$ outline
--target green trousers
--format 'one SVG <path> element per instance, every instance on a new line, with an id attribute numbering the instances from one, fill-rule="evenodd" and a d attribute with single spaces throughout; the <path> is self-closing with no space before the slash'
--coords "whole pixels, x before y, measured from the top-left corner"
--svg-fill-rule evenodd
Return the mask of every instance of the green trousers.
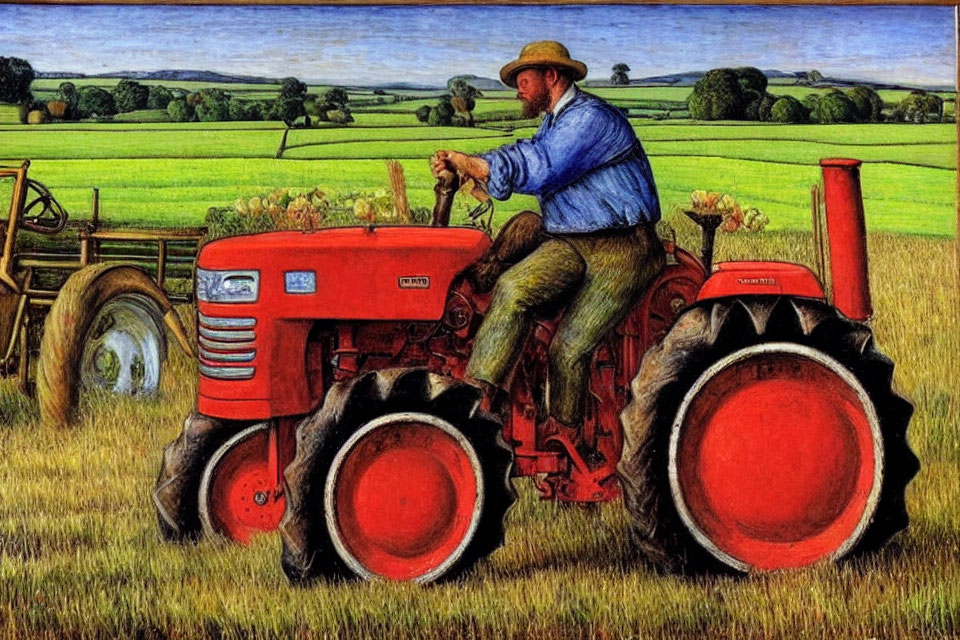
<path id="1" fill-rule="evenodd" d="M 532 314 L 550 305 L 563 304 L 565 309 L 549 348 L 548 413 L 564 424 L 575 426 L 582 424 L 591 355 L 601 341 L 623 318 L 664 267 L 665 253 L 652 224 L 634 230 L 583 234 L 550 235 L 530 254 L 505 272 L 497 282 L 489 309 L 474 340 L 466 376 L 500 387 L 504 387 L 522 351 Z"/>

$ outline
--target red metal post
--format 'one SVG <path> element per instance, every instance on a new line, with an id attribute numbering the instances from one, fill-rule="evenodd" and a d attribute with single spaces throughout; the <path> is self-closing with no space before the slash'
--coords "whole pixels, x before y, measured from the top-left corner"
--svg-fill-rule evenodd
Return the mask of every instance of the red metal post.
<path id="1" fill-rule="evenodd" d="M 868 320 L 873 314 L 869 288 L 865 222 L 860 180 L 860 161 L 852 159 L 822 159 L 821 163 L 823 178 L 827 226 L 830 248 L 830 265 L 834 305 L 849 318 L 857 320 Z"/>

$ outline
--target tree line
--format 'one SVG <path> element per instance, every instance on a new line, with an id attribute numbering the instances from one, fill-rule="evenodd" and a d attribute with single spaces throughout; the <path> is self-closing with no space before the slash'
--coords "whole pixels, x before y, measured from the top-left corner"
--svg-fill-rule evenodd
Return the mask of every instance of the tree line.
<path id="1" fill-rule="evenodd" d="M 744 120 L 786 123 L 843 123 L 892 121 L 899 122 L 943 122 L 943 101 L 938 95 L 915 89 L 888 113 L 884 114 L 884 104 L 880 96 L 872 87 L 859 85 L 846 90 L 834 89 L 824 94 L 811 93 L 799 100 L 791 96 L 777 96 L 767 92 L 768 82 L 762 71 L 753 67 L 711 69 L 697 81 L 687 102 L 691 117 L 697 120 Z"/>
<path id="2" fill-rule="evenodd" d="M 319 95 L 309 94 L 307 85 L 294 77 L 281 79 L 279 94 L 274 98 L 261 100 L 237 97 L 222 88 L 205 88 L 194 91 L 157 85 L 145 85 L 133 80 L 123 79 L 109 90 L 96 86 L 77 87 L 72 81 L 61 82 L 52 100 L 37 100 L 29 89 L 36 76 L 30 63 L 20 58 L 0 57 L 0 102 L 19 105 L 21 123 L 39 124 L 51 120 L 99 119 L 142 110 L 165 110 L 170 120 L 176 122 L 253 121 L 266 120 L 281 121 L 291 126 L 300 119 L 308 127 L 311 123 L 310 118 L 342 124 L 352 122 L 347 91 L 339 87 L 332 88 Z"/>
<path id="3" fill-rule="evenodd" d="M 307 85 L 293 77 L 282 79 L 278 97 L 264 100 L 238 98 L 221 88 L 204 88 L 194 91 L 157 85 L 144 85 L 132 80 L 121 80 L 110 91 L 96 86 L 78 87 L 70 81 L 61 83 L 54 98 L 46 102 L 31 100 L 20 103 L 23 122 L 40 123 L 50 119 L 65 120 L 98 119 L 141 110 L 164 110 L 172 122 L 263 121 L 281 121 L 291 126 L 301 118 L 306 126 L 310 126 L 311 115 L 319 120 L 345 124 L 353 121 L 348 108 L 349 96 L 343 88 L 333 88 L 319 96 L 307 94 Z"/>

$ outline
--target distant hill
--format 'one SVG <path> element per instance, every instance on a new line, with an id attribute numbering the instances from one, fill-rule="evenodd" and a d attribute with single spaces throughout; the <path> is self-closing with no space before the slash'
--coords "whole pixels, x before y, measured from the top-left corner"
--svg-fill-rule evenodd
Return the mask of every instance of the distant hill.
<path id="1" fill-rule="evenodd" d="M 160 70 L 156 71 L 122 71 L 97 74 L 84 74 L 69 72 L 37 72 L 37 78 L 119 78 L 137 80 L 181 81 L 190 81 L 218 83 L 273 84 L 279 83 L 278 79 L 228 74 L 198 70 Z"/>
<path id="2" fill-rule="evenodd" d="M 395 82 L 373 85 L 367 85 L 361 84 L 353 85 L 349 85 L 357 88 L 390 90 L 425 91 L 442 91 L 446 87 L 440 86 L 403 82 Z"/>
<path id="3" fill-rule="evenodd" d="M 482 77 L 471 74 L 462 74 L 451 78 L 448 81 L 458 78 L 462 78 L 475 88 L 481 91 L 490 90 L 504 90 L 509 89 L 500 80 L 486 77 Z"/>

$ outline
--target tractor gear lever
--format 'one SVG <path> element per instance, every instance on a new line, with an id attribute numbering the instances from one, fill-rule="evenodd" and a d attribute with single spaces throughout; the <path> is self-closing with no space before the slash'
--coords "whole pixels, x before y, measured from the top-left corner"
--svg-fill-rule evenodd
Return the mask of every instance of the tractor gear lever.
<path id="1" fill-rule="evenodd" d="M 716 230 L 723 221 L 722 216 L 715 214 L 705 214 L 689 210 L 683 212 L 701 228 L 702 241 L 701 252 L 701 256 L 706 274 L 709 275 L 711 272 L 714 248 L 714 242 Z"/>
<path id="2" fill-rule="evenodd" d="M 456 173 L 449 171 L 442 171 L 439 175 L 434 189 L 436 196 L 436 202 L 433 211 L 432 226 L 437 227 L 445 227 L 449 225 L 450 214 L 455 194 L 459 187 L 460 181 L 459 177 Z"/>

